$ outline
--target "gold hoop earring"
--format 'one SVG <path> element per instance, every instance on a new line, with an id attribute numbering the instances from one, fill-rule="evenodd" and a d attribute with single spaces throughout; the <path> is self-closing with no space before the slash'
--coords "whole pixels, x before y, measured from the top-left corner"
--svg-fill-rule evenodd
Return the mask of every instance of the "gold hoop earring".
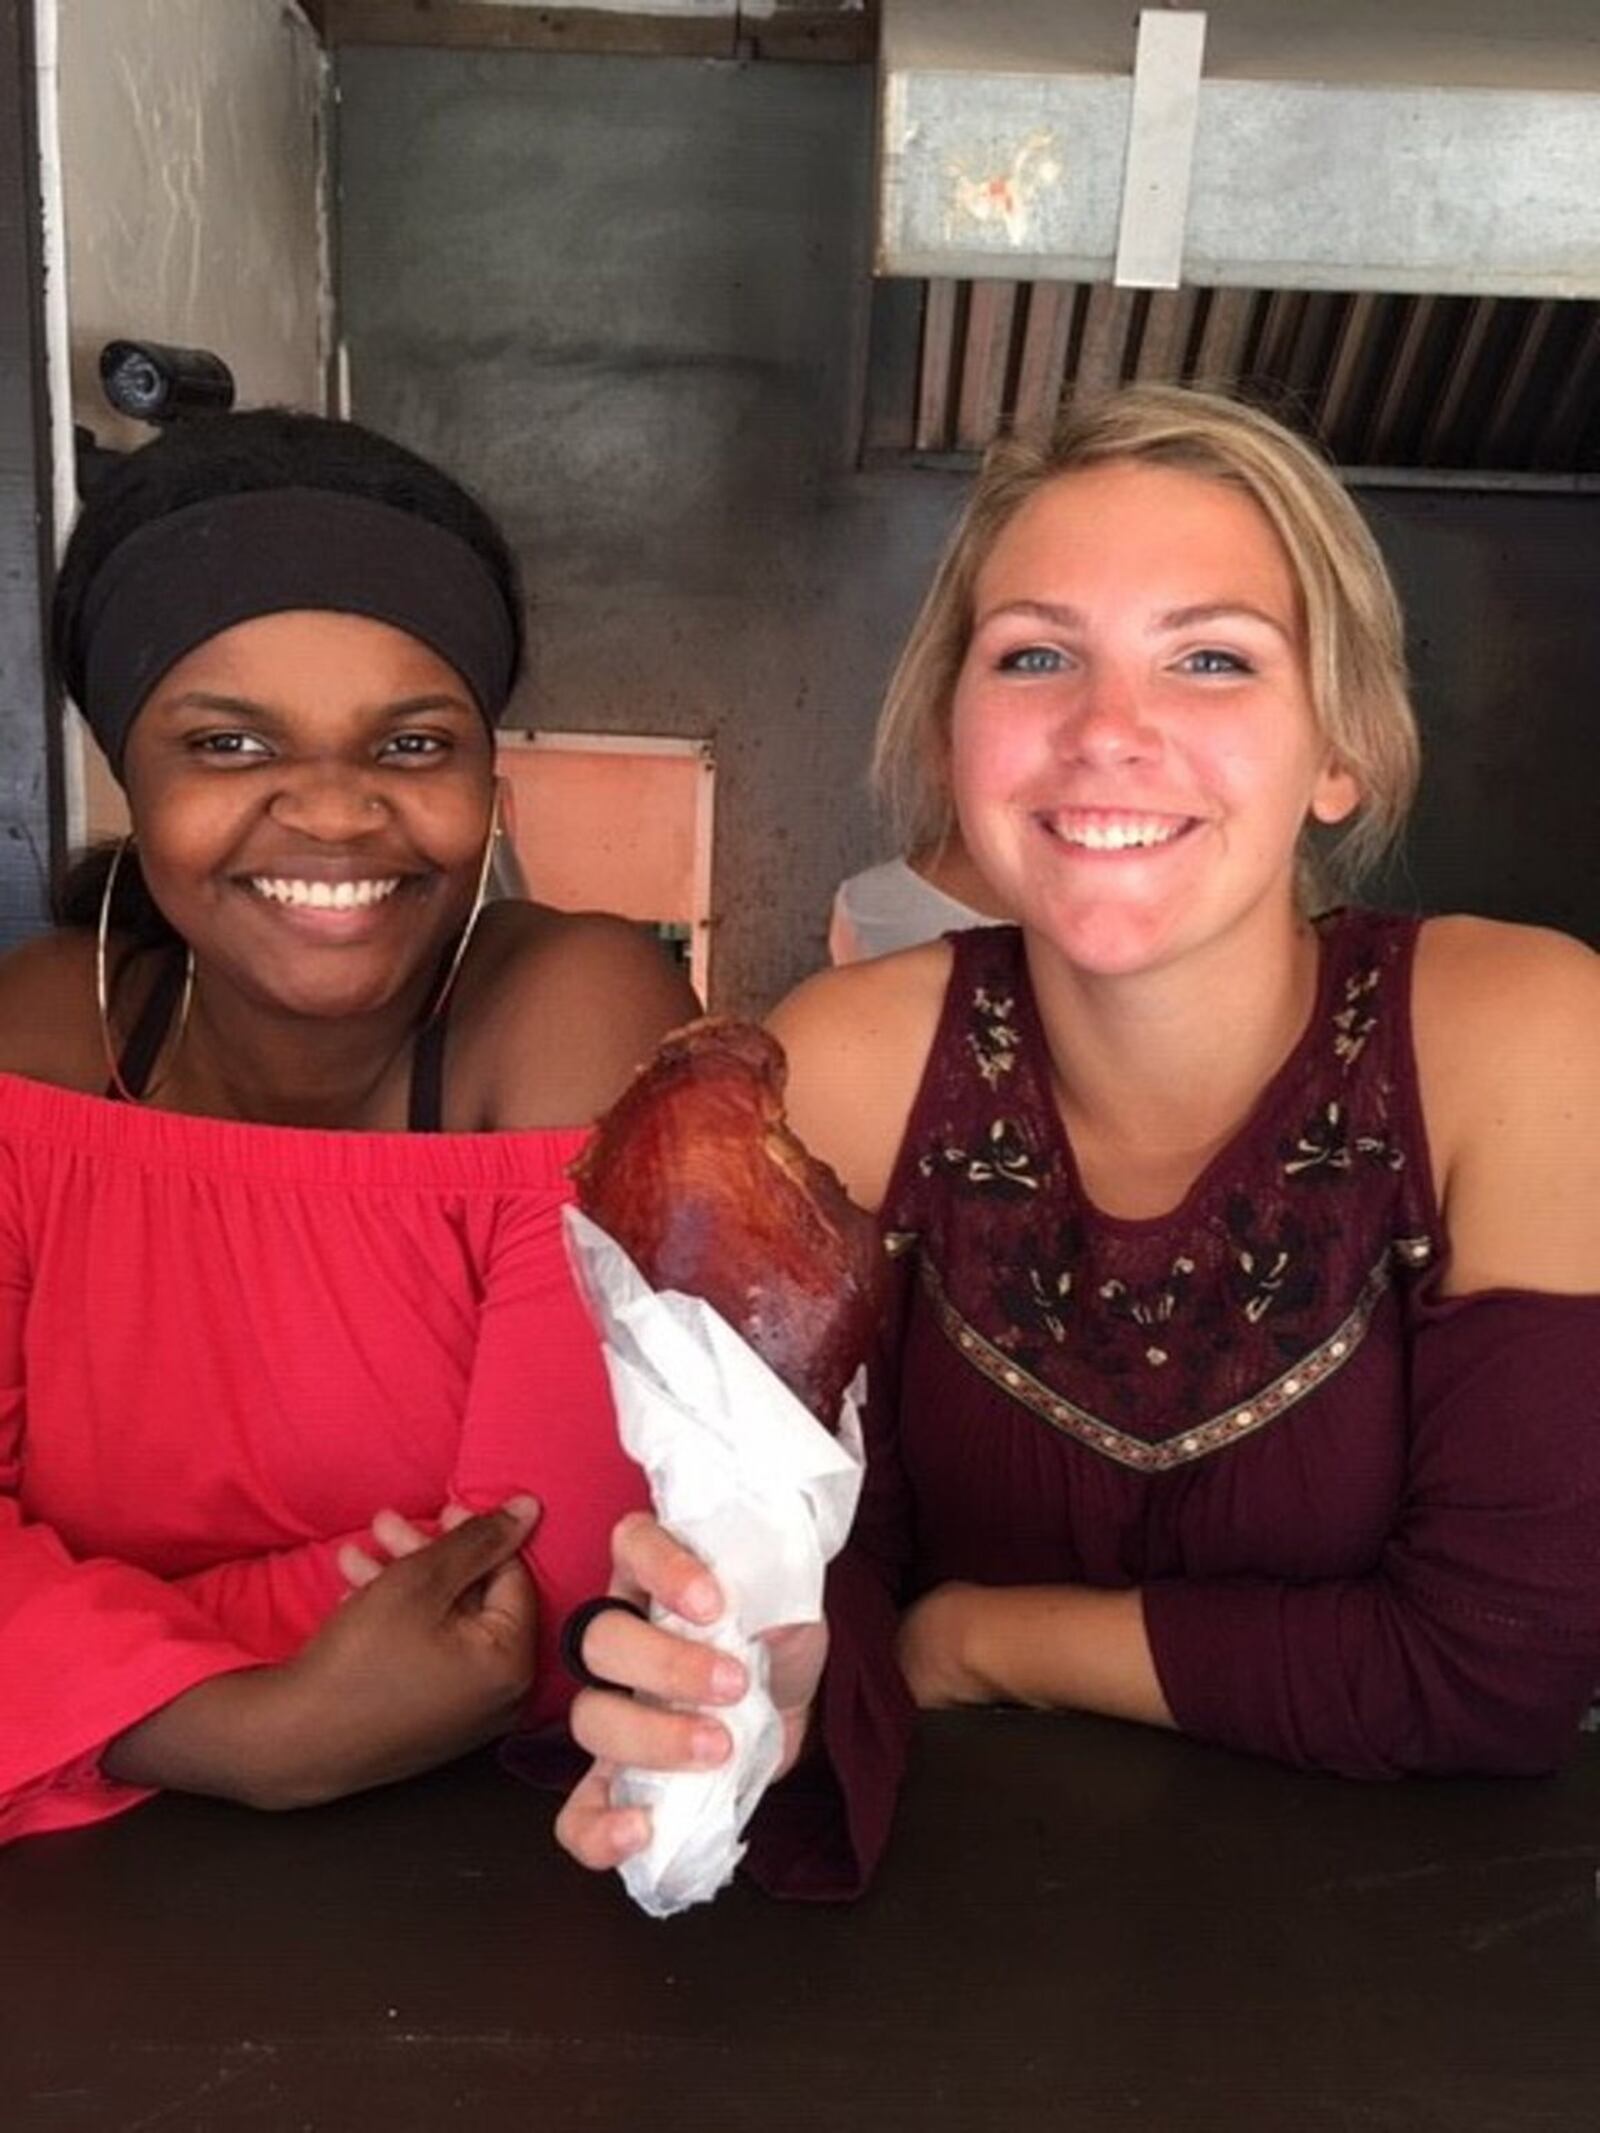
<path id="1" fill-rule="evenodd" d="M 102 1044 L 111 1086 L 124 1101 L 135 1103 L 146 1100 L 129 1089 L 122 1076 L 120 1060 L 112 1032 L 108 970 L 108 945 L 115 888 L 125 857 L 135 844 L 131 832 L 119 840 L 109 865 L 101 896 L 97 920 L 95 971 L 97 1011 Z M 194 992 L 195 960 L 192 947 L 185 943 L 185 978 L 177 1024 L 170 1043 L 173 1051 L 181 1044 L 188 1022 Z"/>
<path id="2" fill-rule="evenodd" d="M 465 922 L 448 966 L 425 1019 L 428 1023 L 436 1020 L 447 1004 L 487 900 L 496 849 L 503 832 L 501 816 L 501 780 L 496 776 L 490 814 L 489 830 L 485 840 L 472 907 Z"/>

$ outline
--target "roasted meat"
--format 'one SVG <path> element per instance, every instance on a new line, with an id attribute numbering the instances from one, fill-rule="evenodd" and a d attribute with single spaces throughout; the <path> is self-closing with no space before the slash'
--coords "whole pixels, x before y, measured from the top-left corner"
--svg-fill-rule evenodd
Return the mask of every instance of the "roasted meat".
<path id="1" fill-rule="evenodd" d="M 778 1041 L 754 1024 L 707 1017 L 670 1034 L 603 1118 L 573 1171 L 581 1209 L 624 1248 L 653 1288 L 679 1291 L 705 1299 L 737 1330 L 818 1419 L 834 1427 L 843 1394 L 868 1348 L 878 1308 L 882 1258 L 874 1220 L 848 1198 L 833 1170 L 811 1156 L 783 1121 L 786 1062 Z"/>

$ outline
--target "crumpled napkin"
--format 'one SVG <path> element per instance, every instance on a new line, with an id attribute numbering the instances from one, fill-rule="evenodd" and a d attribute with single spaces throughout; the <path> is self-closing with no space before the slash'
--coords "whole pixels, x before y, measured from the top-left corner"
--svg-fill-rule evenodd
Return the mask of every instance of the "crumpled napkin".
<path id="1" fill-rule="evenodd" d="M 838 1435 L 830 1434 L 717 1312 L 699 1298 L 650 1288 L 623 1249 L 576 1207 L 564 1208 L 569 1257 L 602 1338 L 623 1447 L 646 1471 L 657 1517 L 712 1570 L 728 1603 L 722 1617 L 709 1626 L 692 1624 L 658 1607 L 652 1617 L 675 1633 L 731 1653 L 749 1668 L 750 1688 L 737 1705 L 716 1710 L 735 1744 L 726 1763 L 710 1771 L 623 1770 L 612 1782 L 615 1804 L 645 1806 L 653 1819 L 651 1842 L 619 1868 L 630 1895 L 650 1916 L 666 1916 L 712 1897 L 728 1882 L 745 1850 L 742 1832 L 775 1771 L 781 1752 L 781 1725 L 768 1690 L 768 1657 L 761 1631 L 821 1618 L 825 1565 L 842 1547 L 855 1514 L 863 1473 L 859 1413 L 865 1377 L 860 1372 L 845 1399 Z"/>

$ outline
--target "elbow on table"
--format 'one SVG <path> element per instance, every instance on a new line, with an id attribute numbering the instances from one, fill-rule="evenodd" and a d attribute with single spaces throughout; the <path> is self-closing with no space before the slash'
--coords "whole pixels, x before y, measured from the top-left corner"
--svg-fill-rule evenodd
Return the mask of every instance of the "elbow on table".
<path id="1" fill-rule="evenodd" d="M 1449 1694 L 1418 1700 L 1407 1714 L 1391 1714 L 1391 1724 L 1371 1728 L 1364 1743 L 1372 1758 L 1367 1767 L 1352 1774 L 1371 1776 L 1494 1777 L 1538 1777 L 1552 1774 L 1576 1753 L 1582 1722 L 1600 1687 L 1600 1664 L 1557 1686 L 1523 1684 L 1518 1692 L 1468 1681 L 1456 1685 Z"/>
<path id="2" fill-rule="evenodd" d="M 1541 1777 L 1553 1774 L 1576 1753 L 1580 1737 L 1580 1726 L 1591 1699 L 1588 1691 L 1581 1698 L 1565 1700 L 1557 1709 L 1519 1707 L 1484 1714 L 1483 1723 L 1454 1740 L 1446 1739 L 1431 1774 L 1472 1776 Z"/>

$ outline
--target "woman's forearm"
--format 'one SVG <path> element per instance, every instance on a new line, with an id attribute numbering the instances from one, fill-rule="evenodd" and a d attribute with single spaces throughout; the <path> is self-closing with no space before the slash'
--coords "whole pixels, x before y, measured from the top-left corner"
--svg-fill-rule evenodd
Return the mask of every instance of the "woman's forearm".
<path id="1" fill-rule="evenodd" d="M 267 1809 L 307 1804 L 317 1794 L 290 1781 L 288 1686 L 282 1668 L 254 1667 L 219 1675 L 193 1687 L 115 1738 L 101 1757 L 101 1772 L 110 1779 L 143 1787 L 195 1792 Z"/>
<path id="2" fill-rule="evenodd" d="M 1076 1708 L 1170 1728 L 1174 1722 L 1155 1669 L 1138 1589 L 1104 1590 L 1079 1586 L 994 1587 L 952 1583 L 935 1588 L 906 1612 L 901 1628 L 900 1659 L 915 1700 L 924 1707 L 1008 1701 L 1043 1708 Z"/>

